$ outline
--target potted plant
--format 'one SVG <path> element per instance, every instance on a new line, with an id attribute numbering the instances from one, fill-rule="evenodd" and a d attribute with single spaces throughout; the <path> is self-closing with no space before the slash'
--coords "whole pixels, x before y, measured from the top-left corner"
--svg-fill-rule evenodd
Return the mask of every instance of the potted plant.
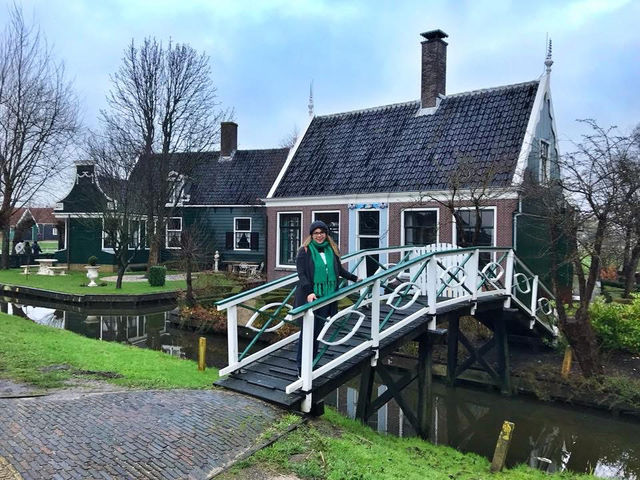
<path id="1" fill-rule="evenodd" d="M 90 256 L 88 259 L 88 263 L 85 267 L 87 270 L 87 275 L 86 275 L 89 281 L 88 287 L 93 287 L 98 286 L 96 282 L 99 276 L 99 265 L 97 265 L 97 260 L 98 260 L 96 256 Z"/>

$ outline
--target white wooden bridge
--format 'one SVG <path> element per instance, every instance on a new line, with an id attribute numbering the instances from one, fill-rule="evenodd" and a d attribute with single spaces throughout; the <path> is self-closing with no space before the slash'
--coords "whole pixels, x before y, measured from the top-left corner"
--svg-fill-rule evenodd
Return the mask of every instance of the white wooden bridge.
<path id="1" fill-rule="evenodd" d="M 553 340 L 558 334 L 552 293 L 517 257 L 512 249 L 487 247 L 458 249 L 450 245 L 435 245 L 426 247 L 407 246 L 364 250 L 344 256 L 343 261 L 362 281 L 342 286 L 333 294 L 295 309 L 291 305 L 298 275 L 293 274 L 218 302 L 217 309 L 226 311 L 228 328 L 228 366 L 222 369 L 219 385 L 273 402 L 287 408 L 309 412 L 326 394 L 358 374 L 362 375 L 361 389 L 373 384 L 371 368 L 380 368 L 379 360 L 409 341 L 420 340 L 419 360 L 416 372 L 397 382 L 387 378 L 395 386 L 376 399 L 365 398 L 358 407 L 363 419 L 393 397 L 403 406 L 401 391 L 407 384 L 416 379 L 426 385 L 430 382 L 430 346 L 439 338 L 448 344 L 448 377 L 453 382 L 466 369 L 475 364 L 484 369 L 501 389 L 509 388 L 507 336 L 511 335 L 541 337 Z M 494 332 L 494 336 L 481 347 L 474 346 L 459 329 L 459 318 L 470 314 Z M 314 312 L 323 306 L 338 301 L 339 312 L 327 320 L 317 339 L 313 338 Z M 301 373 L 297 372 L 296 353 L 300 322 L 304 322 Z M 245 348 L 239 348 L 239 328 L 255 332 Z M 238 324 L 240 309 L 250 310 L 251 316 L 244 326 Z M 490 350 L 496 350 L 498 365 L 495 369 L 485 357 Z M 463 363 L 458 362 L 459 344 L 468 351 L 469 357 Z M 413 419 L 418 426 L 425 420 L 420 405 Z M 367 258 L 379 267 L 367 277 Z M 319 342 L 319 353 L 313 358 L 313 340 Z M 261 341 L 271 335 L 272 343 Z M 377 370 L 384 381 L 384 370 Z"/>

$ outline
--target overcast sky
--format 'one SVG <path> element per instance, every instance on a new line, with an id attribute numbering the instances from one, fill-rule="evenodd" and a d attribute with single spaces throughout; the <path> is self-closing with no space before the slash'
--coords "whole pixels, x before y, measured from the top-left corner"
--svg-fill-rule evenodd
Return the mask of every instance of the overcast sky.
<path id="1" fill-rule="evenodd" d="M 603 126 L 614 124 L 627 131 L 640 122 L 640 1 L 614 0 L 539 1 L 535 2 L 489 0 L 449 1 L 392 1 L 178 0 L 20 0 L 26 20 L 38 23 L 58 56 L 65 64 L 81 102 L 84 125 L 93 127 L 110 85 L 110 75 L 118 69 L 124 48 L 133 38 L 137 43 L 147 36 L 188 44 L 209 55 L 221 105 L 234 109 L 239 129 L 239 148 L 275 148 L 294 128 L 306 125 L 309 88 L 312 79 L 316 115 L 320 115 L 418 99 L 420 86 L 420 32 L 440 28 L 448 34 L 447 94 L 532 80 L 543 74 L 547 33 L 553 42 L 552 94 L 563 151 L 570 149 L 567 139 L 578 139 L 582 129 L 574 119 L 594 118 Z M 6 24 L 8 3 L 0 14 L 1 24 Z"/>

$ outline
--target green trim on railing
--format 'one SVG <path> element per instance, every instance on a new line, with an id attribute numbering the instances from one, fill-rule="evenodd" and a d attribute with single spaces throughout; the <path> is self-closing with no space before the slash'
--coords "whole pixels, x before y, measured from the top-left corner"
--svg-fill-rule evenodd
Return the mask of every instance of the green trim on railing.
<path id="1" fill-rule="evenodd" d="M 439 261 L 437 261 L 438 266 L 443 269 L 447 273 L 451 279 L 458 281 L 458 278 L 450 272 L 449 272 L 447 267 Z M 450 283 L 448 283 L 443 280 L 442 281 L 443 284 L 437 292 L 436 297 L 440 296 L 446 288 L 458 288 L 456 287 L 450 287 Z M 470 253 L 462 262 L 460 265 L 457 265 L 458 268 L 463 268 L 465 266 L 469 259 L 473 257 L 473 253 Z M 466 290 L 470 295 L 474 295 L 472 291 L 462 283 L 459 286 Z"/>
<path id="2" fill-rule="evenodd" d="M 268 327 L 273 319 L 279 314 L 284 307 L 295 291 L 296 287 L 294 287 L 285 298 L 280 305 L 273 314 L 268 314 L 265 312 L 261 312 L 259 313 L 267 315 L 270 317 L 268 319 L 244 350 L 238 359 L 240 362 L 249 351 Z M 255 308 L 243 305 L 244 307 L 253 310 Z"/>

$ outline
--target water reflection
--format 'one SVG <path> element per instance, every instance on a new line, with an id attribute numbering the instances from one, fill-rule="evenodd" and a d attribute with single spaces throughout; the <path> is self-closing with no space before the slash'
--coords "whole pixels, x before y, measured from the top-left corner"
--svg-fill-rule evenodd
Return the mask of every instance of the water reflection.
<path id="1" fill-rule="evenodd" d="M 477 453 L 491 460 L 502 422 L 507 419 L 516 425 L 507 463 L 511 466 L 523 463 L 548 472 L 570 471 L 591 473 L 606 478 L 640 479 L 640 453 L 637 447 L 638 422 L 620 420 L 604 413 L 547 404 L 521 397 L 504 397 L 494 392 L 458 387 L 452 389 L 439 382 L 434 382 L 433 389 L 430 439 L 433 443 L 449 445 L 461 451 Z M 401 436 L 415 436 L 415 431 L 396 402 L 392 400 L 369 418 L 369 425 L 380 432 Z M 357 378 L 328 396 L 325 401 L 346 415 L 354 419 L 358 395 Z M 409 387 L 404 399 L 415 409 L 417 405 L 417 391 Z M 387 388 L 383 385 L 375 385 L 379 395 Z"/>

